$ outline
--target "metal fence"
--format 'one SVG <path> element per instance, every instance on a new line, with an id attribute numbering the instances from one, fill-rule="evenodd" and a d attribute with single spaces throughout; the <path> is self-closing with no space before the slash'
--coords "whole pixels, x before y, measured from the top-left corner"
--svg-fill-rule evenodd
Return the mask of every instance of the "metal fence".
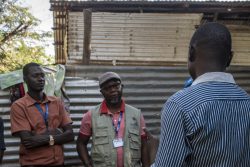
<path id="1" fill-rule="evenodd" d="M 73 121 L 73 127 L 76 138 L 78 134 L 82 116 L 87 110 L 96 105 L 102 101 L 102 97 L 99 90 L 97 78 L 101 73 L 108 71 L 113 71 L 118 73 L 122 77 L 122 81 L 124 85 L 124 97 L 126 102 L 142 110 L 146 123 L 146 125 L 151 132 L 156 135 L 160 135 L 160 119 L 161 109 L 164 103 L 168 98 L 170 96 L 179 90 L 183 88 L 184 82 L 188 78 L 188 73 L 185 66 L 174 67 L 170 67 L 136 66 L 66 66 L 66 75 L 65 82 L 66 92 L 70 99 L 70 114 Z M 19 158 L 18 154 L 19 146 L 19 139 L 12 137 L 10 131 L 10 119 L 9 114 L 10 110 L 9 93 L 8 91 L 0 91 L 0 116 L 3 118 L 5 127 L 5 140 L 7 149 L 4 156 L 3 167 L 14 167 L 19 166 L 18 162 Z M 250 94 L 250 67 L 238 67 L 234 66 L 229 71 L 233 73 L 237 83 L 243 87 Z M 77 155 L 75 142 L 64 145 L 65 151 L 65 165 L 75 167 L 82 165 Z"/>

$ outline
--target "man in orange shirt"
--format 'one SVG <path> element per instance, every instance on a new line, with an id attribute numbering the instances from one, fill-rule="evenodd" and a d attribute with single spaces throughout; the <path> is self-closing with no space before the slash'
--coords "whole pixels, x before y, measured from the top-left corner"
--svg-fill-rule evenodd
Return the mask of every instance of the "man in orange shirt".
<path id="1" fill-rule="evenodd" d="M 25 96 L 19 99 L 12 104 L 10 116 L 11 120 L 11 131 L 13 136 L 20 137 L 21 141 L 19 153 L 20 157 L 20 163 L 22 167 L 46 167 L 53 166 L 62 167 L 64 163 L 63 149 L 62 144 L 69 142 L 74 140 L 74 137 L 72 127 L 72 121 L 65 110 L 63 104 L 59 98 L 51 96 L 47 96 L 43 91 L 45 83 L 45 75 L 42 69 L 39 64 L 33 63 L 29 63 L 24 66 L 23 71 L 23 78 L 27 85 L 28 91 Z"/>

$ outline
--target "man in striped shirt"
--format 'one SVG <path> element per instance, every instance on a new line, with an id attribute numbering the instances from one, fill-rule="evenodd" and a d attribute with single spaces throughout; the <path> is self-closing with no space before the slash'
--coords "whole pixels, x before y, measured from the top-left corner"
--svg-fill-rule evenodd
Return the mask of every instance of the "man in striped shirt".
<path id="1" fill-rule="evenodd" d="M 182 166 L 193 167 L 245 167 L 250 166 L 250 98 L 248 94 L 236 84 L 232 75 L 224 72 L 230 63 L 232 58 L 231 45 L 231 36 L 229 30 L 224 26 L 218 23 L 208 23 L 199 27 L 194 34 L 190 42 L 188 65 L 189 72 L 194 81 L 191 86 L 178 92 L 168 99 L 162 110 L 161 131 L 160 142 L 155 162 L 152 166 L 159 167 L 178 167 Z"/>

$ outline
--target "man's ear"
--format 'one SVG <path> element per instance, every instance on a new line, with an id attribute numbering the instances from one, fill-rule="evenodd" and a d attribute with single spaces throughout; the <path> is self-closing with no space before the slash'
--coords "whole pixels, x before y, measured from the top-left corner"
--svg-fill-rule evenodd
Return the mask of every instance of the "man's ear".
<path id="1" fill-rule="evenodd" d="M 226 65 L 226 67 L 230 67 L 229 66 L 233 57 L 234 52 L 232 51 L 231 51 L 229 56 L 228 61 Z"/>
<path id="2" fill-rule="evenodd" d="M 189 57 L 188 58 L 190 62 L 194 62 L 195 60 L 195 49 L 191 44 L 189 51 Z"/>

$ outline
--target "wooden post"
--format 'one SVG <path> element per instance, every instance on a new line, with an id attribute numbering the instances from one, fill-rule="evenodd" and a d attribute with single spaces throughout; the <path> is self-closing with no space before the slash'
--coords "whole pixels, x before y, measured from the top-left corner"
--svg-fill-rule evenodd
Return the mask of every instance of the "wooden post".
<path id="1" fill-rule="evenodd" d="M 88 65 L 89 65 L 90 61 L 91 50 L 90 46 L 91 40 L 91 36 L 92 20 L 92 10 L 90 9 L 85 9 L 83 10 L 84 20 L 84 33 L 83 50 L 83 56 L 82 60 L 83 64 Z"/>

